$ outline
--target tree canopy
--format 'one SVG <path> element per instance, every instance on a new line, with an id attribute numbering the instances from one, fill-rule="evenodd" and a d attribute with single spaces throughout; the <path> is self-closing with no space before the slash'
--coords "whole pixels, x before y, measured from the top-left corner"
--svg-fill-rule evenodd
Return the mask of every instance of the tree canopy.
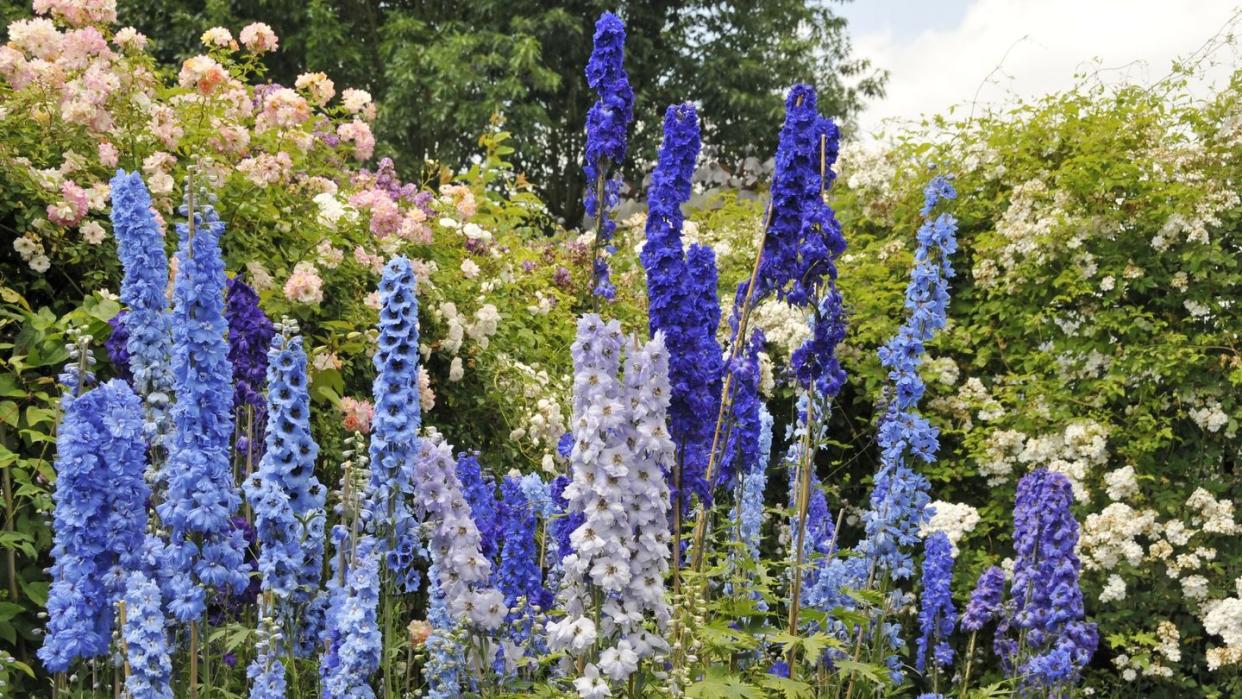
<path id="1" fill-rule="evenodd" d="M 706 143 L 726 166 L 750 156 L 766 159 L 774 149 L 785 87 L 799 81 L 816 86 L 822 110 L 847 123 L 866 98 L 882 95 L 886 74 L 852 53 L 845 22 L 825 0 L 654 0 L 609 2 L 576 0 L 552 4 L 533 0 L 479 0 L 465 3 L 436 0 L 397 0 L 382 3 L 365 0 L 121 0 L 121 15 L 155 40 L 157 57 L 172 62 L 199 52 L 199 34 L 211 26 L 239 27 L 251 21 L 268 22 L 280 37 L 283 50 L 267 58 L 271 81 L 289 85 L 302 71 L 324 71 L 339 84 L 365 86 L 379 103 L 380 153 L 393 156 L 405 176 L 418 176 L 425 160 L 456 167 L 478 151 L 477 138 L 494 114 L 500 114 L 516 137 L 513 160 L 517 168 L 537 184 L 552 211 L 573 224 L 581 215 L 583 124 L 591 102 L 582 73 L 591 50 L 594 21 L 603 10 L 616 11 L 627 24 L 626 65 L 637 98 L 627 179 L 635 182 L 655 155 L 663 110 L 670 104 L 690 100 L 700 104 Z"/>

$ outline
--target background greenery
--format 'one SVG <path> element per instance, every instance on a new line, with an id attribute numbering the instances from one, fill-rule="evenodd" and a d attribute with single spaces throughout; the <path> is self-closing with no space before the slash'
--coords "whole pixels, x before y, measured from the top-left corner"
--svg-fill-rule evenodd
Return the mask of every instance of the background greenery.
<path id="1" fill-rule="evenodd" d="M 765 161 L 775 148 L 775 131 L 769 127 L 783 115 L 783 87 L 801 81 L 816 85 L 824 112 L 848 120 L 867 98 L 882 94 L 885 74 L 852 53 L 845 24 L 828 0 L 642 0 L 637 2 L 506 0 L 459 2 L 412 0 L 379 3 L 368 0 L 120 0 L 119 15 L 155 40 L 155 56 L 170 65 L 199 52 L 199 35 L 211 26 L 240 27 L 254 20 L 269 23 L 280 37 L 283 51 L 267 60 L 272 81 L 289 86 L 300 72 L 327 71 L 336 81 L 369 90 L 381 106 L 376 131 L 382 142 L 378 153 L 394 157 L 405 176 L 417 177 L 426 159 L 458 167 L 476 152 L 475 139 L 495 113 L 502 113 L 514 138 L 513 164 L 535 184 L 550 210 L 573 225 L 581 219 L 583 124 L 593 98 L 583 78 L 596 18 L 606 9 L 621 15 L 627 24 L 626 65 L 635 94 L 636 120 L 627 179 L 638 186 L 645 166 L 654 161 L 665 106 L 690 99 L 702 105 L 705 138 L 726 167 L 735 168 L 749 155 Z"/>

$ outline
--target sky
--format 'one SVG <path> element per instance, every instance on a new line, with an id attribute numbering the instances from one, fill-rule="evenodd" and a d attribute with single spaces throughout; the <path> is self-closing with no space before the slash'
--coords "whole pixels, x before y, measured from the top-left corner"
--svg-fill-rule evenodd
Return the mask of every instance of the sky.
<path id="1" fill-rule="evenodd" d="M 913 120 L 924 114 L 946 113 L 954 105 L 963 118 L 972 110 L 1000 107 L 1018 98 L 1031 98 L 1073 87 L 1078 73 L 1095 73 L 1100 80 L 1110 83 L 1126 81 L 1150 84 L 1169 74 L 1173 60 L 1190 56 L 1230 23 L 1236 34 L 1242 30 L 1242 3 L 1235 0 L 951 0 L 855 0 L 837 9 L 848 20 L 855 53 L 890 71 L 886 96 L 867 105 L 858 122 L 864 140 L 884 132 L 885 120 Z M 1225 80 L 1233 67 L 1241 65 L 1233 48 L 1225 47 L 1212 54 L 1213 67 L 1207 70 L 1208 82 Z"/>

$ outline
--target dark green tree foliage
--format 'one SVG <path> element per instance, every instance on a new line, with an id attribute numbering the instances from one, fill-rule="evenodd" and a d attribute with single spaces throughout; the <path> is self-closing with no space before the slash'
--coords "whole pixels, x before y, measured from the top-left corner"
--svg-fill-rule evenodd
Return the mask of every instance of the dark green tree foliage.
<path id="1" fill-rule="evenodd" d="M 765 159 L 774 148 L 784 89 L 797 81 L 814 85 L 824 111 L 847 124 L 864 99 L 882 94 L 885 74 L 852 55 L 845 24 L 827 0 L 571 0 L 555 4 L 532 0 L 390 0 L 120 0 L 120 17 L 156 39 L 158 56 L 171 63 L 198 52 L 200 32 L 216 24 L 236 31 L 251 21 L 268 22 L 280 37 L 281 51 L 266 58 L 272 81 L 288 85 L 304 70 L 323 70 L 339 85 L 367 88 L 379 102 L 380 153 L 394 156 L 406 177 L 419 177 L 425 159 L 457 167 L 477 151 L 477 137 L 496 113 L 516 136 L 514 163 L 539 186 L 551 210 L 573 224 L 581 217 L 583 124 L 590 101 L 582 73 L 589 55 L 594 21 L 604 9 L 618 13 L 627 24 L 626 67 L 636 94 L 636 116 L 627 178 L 635 185 L 658 147 L 660 116 L 667 105 L 690 100 L 701 105 L 704 141 L 727 167 L 750 155 Z"/>

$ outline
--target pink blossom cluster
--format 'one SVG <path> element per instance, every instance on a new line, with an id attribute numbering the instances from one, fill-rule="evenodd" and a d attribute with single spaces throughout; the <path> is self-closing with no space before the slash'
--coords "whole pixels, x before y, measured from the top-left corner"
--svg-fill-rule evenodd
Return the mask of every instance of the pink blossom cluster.
<path id="1" fill-rule="evenodd" d="M 341 398 L 338 407 L 342 414 L 342 425 L 347 432 L 359 432 L 363 434 L 370 434 L 371 424 L 374 412 L 374 407 L 371 401 L 361 400 L 346 396 Z"/>
<path id="2" fill-rule="evenodd" d="M 290 276 L 283 287 L 283 293 L 288 300 L 295 303 L 316 304 L 321 303 L 323 299 L 323 282 L 314 263 L 304 261 L 296 264 Z"/>
<path id="3" fill-rule="evenodd" d="M 35 0 L 32 7 L 36 13 L 42 15 L 50 15 L 54 18 L 62 21 L 71 26 L 81 26 L 89 24 L 110 24 L 116 21 L 117 13 L 115 0 Z"/>

